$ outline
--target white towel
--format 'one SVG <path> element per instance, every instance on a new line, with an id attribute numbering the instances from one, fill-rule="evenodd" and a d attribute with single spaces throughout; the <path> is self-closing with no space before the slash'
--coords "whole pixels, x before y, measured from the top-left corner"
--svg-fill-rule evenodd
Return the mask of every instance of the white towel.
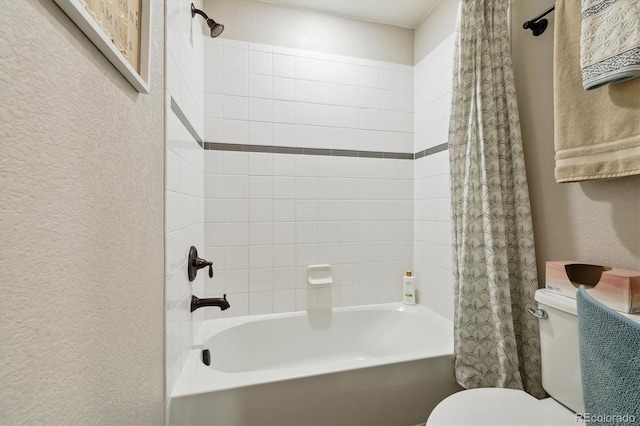
<path id="1" fill-rule="evenodd" d="M 582 0 L 581 51 L 581 62 L 583 86 L 585 90 L 593 89 L 605 84 L 623 82 L 640 76 L 640 0 Z"/>

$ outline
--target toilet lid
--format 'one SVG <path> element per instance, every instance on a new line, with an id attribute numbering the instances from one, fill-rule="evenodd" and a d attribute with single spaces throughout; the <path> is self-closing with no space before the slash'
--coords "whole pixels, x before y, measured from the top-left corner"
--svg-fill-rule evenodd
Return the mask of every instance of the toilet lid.
<path id="1" fill-rule="evenodd" d="M 436 406 L 427 420 L 427 425 L 572 425 L 576 424 L 574 413 L 551 398 L 539 400 L 523 391 L 509 389 L 487 388 L 478 388 L 459 392 L 448 397 Z"/>

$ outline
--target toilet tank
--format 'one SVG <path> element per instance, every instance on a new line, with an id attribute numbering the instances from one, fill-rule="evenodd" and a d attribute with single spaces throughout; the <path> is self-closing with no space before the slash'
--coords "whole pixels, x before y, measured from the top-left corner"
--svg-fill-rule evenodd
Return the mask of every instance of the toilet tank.
<path id="1" fill-rule="evenodd" d="M 538 289 L 535 295 L 535 299 L 538 303 L 538 308 L 546 312 L 549 317 L 539 320 L 541 353 L 542 384 L 547 393 L 557 401 L 579 414 L 584 412 L 582 393 L 578 336 L 577 304 L 575 299 L 551 293 L 547 293 L 545 289 Z"/>

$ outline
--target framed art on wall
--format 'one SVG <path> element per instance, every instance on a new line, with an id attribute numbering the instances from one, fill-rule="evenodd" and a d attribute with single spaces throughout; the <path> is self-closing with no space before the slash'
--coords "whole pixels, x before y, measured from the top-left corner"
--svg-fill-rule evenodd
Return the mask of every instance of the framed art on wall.
<path id="1" fill-rule="evenodd" d="M 139 93 L 149 94 L 149 72 L 150 12 L 150 0 L 54 0 L 58 5 L 129 82 Z"/>

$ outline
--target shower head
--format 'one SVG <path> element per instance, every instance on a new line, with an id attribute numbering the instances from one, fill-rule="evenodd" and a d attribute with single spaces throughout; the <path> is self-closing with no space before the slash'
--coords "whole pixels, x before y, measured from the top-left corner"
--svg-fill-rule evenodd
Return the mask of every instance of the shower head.
<path id="1" fill-rule="evenodd" d="M 209 17 L 206 21 L 206 22 L 210 29 L 210 34 L 212 38 L 218 37 L 223 31 L 224 29 L 224 25 L 218 23 Z"/>
<path id="2" fill-rule="evenodd" d="M 191 14 L 194 18 L 196 14 L 201 15 L 205 19 L 208 26 L 210 30 L 210 34 L 212 38 L 216 38 L 222 33 L 224 29 L 224 25 L 218 23 L 214 20 L 210 18 L 202 11 L 196 8 L 192 2 L 191 7 Z"/>

